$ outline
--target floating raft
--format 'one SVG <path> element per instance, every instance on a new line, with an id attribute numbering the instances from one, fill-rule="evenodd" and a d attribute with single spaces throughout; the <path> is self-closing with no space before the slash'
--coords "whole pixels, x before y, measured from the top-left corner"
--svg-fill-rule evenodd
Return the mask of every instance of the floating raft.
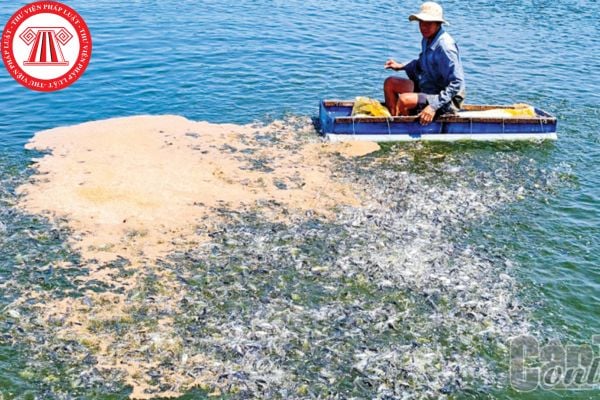
<path id="1" fill-rule="evenodd" d="M 470 140 L 478 141 L 523 140 L 557 140 L 556 132 L 557 124 L 556 118 L 542 110 L 535 108 L 535 116 L 520 116 L 494 117 L 492 110 L 511 110 L 514 106 L 480 105 L 464 105 L 459 115 L 445 115 L 441 116 L 428 125 L 420 125 L 418 116 L 389 117 L 351 116 L 354 101 L 322 100 L 320 106 L 319 118 L 321 131 L 330 141 L 373 141 L 377 142 L 392 141 L 447 141 Z"/>

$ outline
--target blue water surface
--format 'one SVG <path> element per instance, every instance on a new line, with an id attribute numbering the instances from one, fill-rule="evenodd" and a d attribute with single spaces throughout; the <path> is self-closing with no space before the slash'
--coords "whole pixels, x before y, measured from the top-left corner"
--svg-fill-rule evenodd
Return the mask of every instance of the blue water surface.
<path id="1" fill-rule="evenodd" d="M 408 22 L 407 16 L 418 9 L 418 1 L 213 0 L 201 1 L 82 1 L 65 1 L 85 18 L 93 37 L 93 55 L 86 74 L 72 86 L 57 93 L 37 93 L 19 86 L 5 70 L 0 71 L 0 163 L 4 175 L 20 176 L 26 168 L 30 156 L 21 149 L 37 130 L 114 117 L 147 114 L 174 114 L 197 120 L 234 123 L 265 122 L 288 115 L 315 116 L 320 98 L 351 98 L 362 95 L 381 98 L 382 81 L 393 73 L 382 70 L 387 58 L 405 62 L 419 55 L 420 37 L 417 25 Z M 517 263 L 525 297 L 530 296 L 541 304 L 534 318 L 563 340 L 588 343 L 592 334 L 600 334 L 600 54 L 597 42 L 600 2 L 589 0 L 457 1 L 443 1 L 450 31 L 461 49 L 467 81 L 467 102 L 481 104 L 527 102 L 557 115 L 559 122 L 559 140 L 550 146 L 500 149 L 490 145 L 463 148 L 470 157 L 485 159 L 493 152 L 508 151 L 536 161 L 542 169 L 563 171 L 565 179 L 553 192 L 527 199 L 512 206 L 508 213 L 496 216 L 493 223 L 481 228 L 491 244 Z M 599 393 L 539 393 L 535 396 L 507 391 L 496 396 L 514 398 L 593 398 Z M 25 1 L 0 2 L 0 24 L 4 23 Z M 0 359 L 0 383 L 19 378 L 8 366 L 6 351 Z"/>

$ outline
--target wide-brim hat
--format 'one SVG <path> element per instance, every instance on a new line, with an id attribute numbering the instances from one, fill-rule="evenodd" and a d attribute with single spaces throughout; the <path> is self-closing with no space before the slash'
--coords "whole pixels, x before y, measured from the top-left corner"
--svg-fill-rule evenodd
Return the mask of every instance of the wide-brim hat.
<path id="1" fill-rule="evenodd" d="M 443 11 L 442 7 L 438 4 L 434 2 L 424 2 L 420 8 L 419 13 L 413 14 L 409 16 L 409 21 L 440 22 L 449 25 L 449 23 L 444 19 L 443 15 Z"/>

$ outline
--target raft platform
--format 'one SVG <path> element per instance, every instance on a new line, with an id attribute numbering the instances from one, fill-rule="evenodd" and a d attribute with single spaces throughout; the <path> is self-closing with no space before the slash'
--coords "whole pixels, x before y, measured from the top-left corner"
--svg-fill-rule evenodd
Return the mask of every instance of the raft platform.
<path id="1" fill-rule="evenodd" d="M 534 108 L 536 116 L 502 118 L 486 117 L 463 117 L 449 114 L 440 116 L 428 125 L 420 125 L 418 116 L 381 117 L 359 116 L 351 116 L 354 101 L 332 100 L 322 100 L 320 104 L 319 119 L 321 133 L 333 142 L 348 141 L 373 141 L 377 142 L 394 141 L 470 141 L 478 141 L 557 140 L 557 121 L 555 117 L 540 109 Z M 514 106 L 498 105 L 464 105 L 462 111 L 487 111 L 497 109 L 509 109 Z"/>

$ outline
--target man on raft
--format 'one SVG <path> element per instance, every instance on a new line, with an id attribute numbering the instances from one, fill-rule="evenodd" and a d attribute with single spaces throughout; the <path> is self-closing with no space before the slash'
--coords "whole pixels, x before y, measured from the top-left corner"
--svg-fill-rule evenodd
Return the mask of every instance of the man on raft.
<path id="1" fill-rule="evenodd" d="M 448 113 L 457 113 L 460 109 L 466 95 L 463 69 L 458 48 L 453 38 L 445 30 L 441 24 L 449 24 L 444 20 L 442 7 L 434 2 L 426 2 L 421 5 L 420 12 L 409 16 L 409 21 L 419 21 L 419 26 L 422 37 L 422 50 L 418 59 L 412 61 L 405 65 L 390 59 L 385 63 L 385 68 L 397 71 L 404 70 L 409 79 L 390 77 L 385 80 L 384 91 L 386 105 L 393 116 L 415 114 L 419 115 L 421 124 L 429 124 L 436 116 Z"/>

